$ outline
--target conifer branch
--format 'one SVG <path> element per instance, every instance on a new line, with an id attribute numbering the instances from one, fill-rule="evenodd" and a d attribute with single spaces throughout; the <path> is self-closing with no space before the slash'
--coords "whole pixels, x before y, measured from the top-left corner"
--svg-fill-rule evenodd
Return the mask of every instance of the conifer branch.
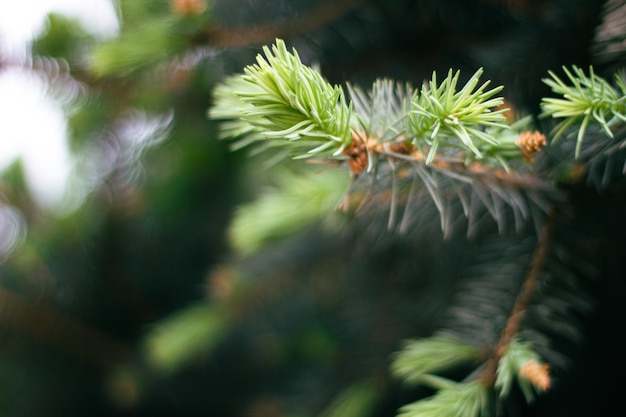
<path id="1" fill-rule="evenodd" d="M 437 373 L 464 363 L 475 361 L 480 354 L 480 350 L 472 345 L 451 334 L 442 332 L 429 338 L 414 340 L 405 343 L 402 350 L 395 357 L 391 366 L 392 373 L 409 383 L 423 383 L 433 386 L 431 382 Z M 434 383 L 436 388 L 441 384 Z"/>
<path id="2" fill-rule="evenodd" d="M 492 355 L 487 362 L 484 370 L 482 374 L 482 378 L 488 386 L 493 386 L 496 381 L 496 375 L 499 364 L 509 348 L 513 339 L 518 333 L 522 322 L 538 286 L 542 272 L 545 266 L 552 237 L 556 221 L 557 211 L 556 207 L 553 205 L 546 219 L 542 229 L 534 252 L 529 271 L 517 297 L 505 327 L 493 351 Z"/>
<path id="3" fill-rule="evenodd" d="M 223 137 L 241 136 L 246 145 L 263 138 L 267 146 L 289 144 L 295 157 L 306 157 L 329 151 L 332 157 L 339 160 L 356 159 L 367 162 L 368 171 L 373 167 L 374 159 L 384 151 L 414 156 L 429 164 L 438 158 L 454 155 L 467 163 L 475 160 L 492 159 L 506 168 L 508 161 L 522 159 L 521 151 L 504 131 L 508 129 L 504 115 L 507 109 L 497 109 L 504 99 L 495 96 L 503 88 L 497 87 L 486 91 L 489 81 L 477 86 L 483 70 L 478 70 L 463 87 L 456 91 L 460 73 L 450 71 L 440 84 L 435 73 L 431 81 L 419 91 L 384 80 L 377 80 L 368 95 L 357 88 L 348 87 L 354 104 L 347 103 L 341 87 L 328 85 L 317 71 L 301 63 L 296 51 L 288 52 L 283 41 L 278 39 L 272 48 L 264 47 L 265 58 L 259 55 L 257 64 L 246 67 L 244 75 L 232 77 L 215 90 L 216 103 L 209 113 L 211 118 L 229 121 L 229 127 Z M 350 167 L 356 175 L 363 170 L 362 163 Z M 301 147 L 310 147 L 304 153 Z"/>
<path id="4" fill-rule="evenodd" d="M 210 111 L 210 118 L 231 120 L 231 134 L 248 136 L 244 138 L 246 145 L 258 139 L 266 146 L 288 146 L 292 154 L 299 158 L 305 158 L 324 153 L 337 156 L 350 144 L 352 137 L 350 131 L 351 110 L 346 103 L 342 89 L 337 86 L 332 86 L 316 71 L 302 63 L 295 50 L 290 53 L 282 40 L 277 40 L 273 48 L 263 47 L 265 57 L 258 55 L 257 64 L 246 67 L 244 75 L 232 78 L 217 89 L 215 94 L 219 101 Z"/>
<path id="5" fill-rule="evenodd" d="M 575 158 L 579 156 L 585 133 L 590 123 L 598 124 L 609 138 L 613 137 L 612 129 L 616 124 L 626 122 L 626 82 L 618 75 L 615 79 L 617 89 L 613 88 L 608 82 L 595 74 L 592 67 L 589 68 L 589 75 L 579 68 L 574 66 L 571 73 L 565 66 L 563 70 L 573 85 L 566 85 L 554 72 L 548 71 L 551 77 L 542 81 L 563 98 L 543 98 L 542 103 L 542 117 L 564 118 L 555 128 L 554 140 L 556 140 L 570 128 L 579 123 L 576 143 Z"/>
<path id="6" fill-rule="evenodd" d="M 526 169 L 545 143 L 545 137 L 537 132 L 520 135 L 528 126 L 530 118 L 522 119 L 509 126 L 504 115 L 507 110 L 502 108 L 503 99 L 497 95 L 503 87 L 488 89 L 489 81 L 480 83 L 481 70 L 476 71 L 463 86 L 459 86 L 460 73 L 451 71 L 440 82 L 434 72 L 431 80 L 418 91 L 409 85 L 385 79 L 375 81 L 368 93 L 355 86 L 347 85 L 350 101 L 345 98 L 341 87 L 328 84 L 317 71 L 302 64 L 295 50 L 289 53 L 281 39 L 273 46 L 264 48 L 265 57 L 259 56 L 257 64 L 247 67 L 244 74 L 231 77 L 217 87 L 214 94 L 215 102 L 209 113 L 210 118 L 222 121 L 222 138 L 235 138 L 234 148 L 257 146 L 263 149 L 282 147 L 273 160 L 291 155 L 296 158 L 315 157 L 346 164 L 353 178 L 371 177 L 371 187 L 381 180 L 392 188 L 385 205 L 390 204 L 389 229 L 395 229 L 396 210 L 403 201 L 410 201 L 413 197 L 399 195 L 398 190 L 408 169 L 413 171 L 409 193 L 420 193 L 431 197 L 440 214 L 443 229 L 447 232 L 450 219 L 447 207 L 450 201 L 462 196 L 445 184 L 449 182 L 473 183 L 474 192 L 469 194 L 479 207 L 486 207 L 493 218 L 503 227 L 502 207 L 512 206 L 516 217 L 525 220 L 529 211 L 524 193 L 547 187 Z M 358 187 L 350 187 L 340 207 L 348 209 L 356 191 L 362 208 L 373 195 L 369 192 L 358 194 Z M 471 217 L 476 212 L 463 202 L 465 217 Z M 405 208 L 401 229 L 406 230 L 408 212 Z"/>
<path id="7" fill-rule="evenodd" d="M 475 380 L 475 381 L 460 383 L 451 383 L 446 387 L 441 389 L 432 397 L 412 403 L 401 408 L 399 415 L 401 417 L 455 417 L 459 416 L 470 417 L 488 416 L 491 405 L 490 396 L 487 388 L 483 385 L 482 381 Z"/>
<path id="8" fill-rule="evenodd" d="M 439 84 L 434 72 L 431 81 L 423 86 L 419 95 L 415 95 L 412 101 L 413 110 L 409 117 L 409 132 L 415 139 L 418 145 L 423 141 L 429 148 L 426 159 L 427 163 L 432 162 L 440 146 L 452 146 L 463 149 L 479 159 L 483 156 L 474 139 L 493 145 L 497 145 L 498 141 L 492 134 L 480 128 L 488 127 L 509 128 L 505 123 L 504 113 L 509 109 L 491 110 L 503 105 L 503 98 L 494 96 L 502 90 L 501 86 L 485 91 L 489 81 L 476 88 L 483 69 L 479 69 L 459 91 L 456 90 L 460 72 L 453 73 L 451 69 L 446 78 Z"/>

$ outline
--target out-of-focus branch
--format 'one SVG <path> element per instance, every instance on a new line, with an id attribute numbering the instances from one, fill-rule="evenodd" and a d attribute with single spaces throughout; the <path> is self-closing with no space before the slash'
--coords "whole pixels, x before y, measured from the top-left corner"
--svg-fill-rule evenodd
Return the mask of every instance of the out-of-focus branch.
<path id="1" fill-rule="evenodd" d="M 113 338 L 56 310 L 51 306 L 36 302 L 28 301 L 20 295 L 8 289 L 0 288 L 0 327 L 16 333 L 22 333 L 47 346 L 55 348 L 98 365 L 103 365 L 129 358 L 132 353 L 131 349 L 120 341 Z"/>
<path id="2" fill-rule="evenodd" d="M 281 38 L 309 32 L 321 27 L 341 17 L 366 1 L 364 0 L 327 0 L 317 8 L 307 13 L 303 16 L 287 22 L 272 22 L 261 25 L 241 27 L 228 27 L 214 26 L 205 34 L 207 38 L 200 41 L 208 41 L 212 46 L 227 47 L 238 47 L 263 44 L 272 42 L 277 38 Z"/>

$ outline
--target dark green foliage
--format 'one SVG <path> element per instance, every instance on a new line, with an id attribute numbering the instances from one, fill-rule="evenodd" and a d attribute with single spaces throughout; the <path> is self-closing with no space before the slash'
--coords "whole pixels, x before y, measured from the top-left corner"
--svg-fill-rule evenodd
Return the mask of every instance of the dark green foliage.
<path id="1" fill-rule="evenodd" d="M 38 207 L 30 196 L 18 162 L 1 175 L 0 204 L 20 210 L 29 234 L 0 268 L 0 414 L 10 416 L 301 416 L 350 417 L 442 414 L 443 409 L 504 416 L 609 415 L 619 399 L 624 373 L 619 325 L 624 319 L 626 231 L 624 225 L 625 126 L 615 120 L 595 118 L 577 141 L 581 125 L 577 119 L 554 143 L 549 133 L 560 121 L 538 117 L 542 97 L 560 98 L 543 81 L 553 72 L 570 85 L 561 68 L 590 68 L 619 91 L 612 78 L 625 58 L 622 50 L 607 52 L 608 45 L 620 45 L 624 32 L 600 39 L 594 31 L 611 20 L 624 2 L 583 0 L 359 1 L 215 1 L 187 16 L 174 10 L 170 1 L 121 1 L 122 29 L 120 37 L 100 43 L 78 31 L 72 22 L 51 16 L 48 31 L 34 43 L 35 64 L 25 67 L 49 80 L 52 94 L 65 99 L 72 150 L 80 161 L 78 178 L 89 183 L 87 197 L 77 210 L 63 217 Z M 216 86 L 248 65 L 278 37 L 297 50 L 301 63 L 324 75 L 331 86 L 340 85 L 360 127 L 391 145 L 405 126 L 395 118 L 412 106 L 426 113 L 426 105 L 408 101 L 436 71 L 440 84 L 450 68 L 459 92 L 468 82 L 495 88 L 523 122 L 509 130 L 495 126 L 474 148 L 462 149 L 463 137 L 454 136 L 444 155 L 468 152 L 448 165 L 437 160 L 407 160 L 383 155 L 359 175 L 319 160 L 266 169 L 284 157 L 273 149 L 252 158 L 219 139 L 226 125 L 206 118 L 207 108 L 215 110 Z M 554 221 L 535 289 L 511 350 L 503 353 L 496 391 L 485 390 L 480 382 L 533 263 L 546 219 Z M 466 348 L 463 362 L 451 356 L 420 375 L 408 372 L 418 385 L 406 385 L 392 371 L 408 341 L 436 341 L 442 334 Z M 548 143 L 532 162 L 522 160 L 515 144 L 519 132 L 532 128 L 548 134 Z M 550 365 L 551 387 L 544 393 L 518 376 L 528 358 Z M 422 128 L 431 141 L 436 122 Z M 433 143 L 422 143 L 425 158 Z M 471 77 L 483 67 L 479 82 Z"/>

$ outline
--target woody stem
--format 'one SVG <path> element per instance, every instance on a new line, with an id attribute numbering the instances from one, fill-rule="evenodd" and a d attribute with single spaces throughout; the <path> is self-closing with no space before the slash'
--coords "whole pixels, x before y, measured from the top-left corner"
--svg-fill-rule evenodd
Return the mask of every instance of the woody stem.
<path id="1" fill-rule="evenodd" d="M 491 355 L 486 363 L 486 367 L 482 374 L 483 381 L 489 386 L 493 386 L 495 382 L 498 365 L 501 359 L 504 355 L 512 339 L 518 332 L 529 305 L 538 286 L 542 271 L 545 264 L 556 221 L 557 208 L 553 205 L 550 210 L 540 233 L 539 238 L 532 257 L 531 266 L 524 282 L 516 299 L 511 313 L 496 345 L 493 350 Z"/>

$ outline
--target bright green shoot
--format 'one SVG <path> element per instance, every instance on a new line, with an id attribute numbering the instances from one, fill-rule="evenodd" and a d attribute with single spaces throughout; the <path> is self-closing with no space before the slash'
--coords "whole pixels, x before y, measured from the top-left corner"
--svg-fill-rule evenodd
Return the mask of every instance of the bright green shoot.
<path id="1" fill-rule="evenodd" d="M 370 156 L 381 151 L 375 146 L 384 142 L 410 144 L 423 154 L 427 164 L 442 154 L 453 155 L 467 161 L 486 157 L 485 148 L 490 150 L 489 158 L 498 161 L 510 160 L 512 155 L 491 155 L 500 149 L 499 133 L 508 128 L 504 114 L 508 109 L 500 109 L 503 99 L 497 95 L 503 87 L 488 89 L 489 81 L 478 84 L 483 70 L 479 70 L 457 91 L 461 72 L 449 72 L 447 77 L 439 84 L 436 74 L 420 91 L 384 80 L 375 82 L 371 92 L 365 93 L 357 88 L 349 88 L 354 103 L 348 103 L 341 87 L 330 85 L 316 70 L 303 64 L 296 51 L 289 52 L 280 38 L 272 47 L 263 47 L 263 55 L 258 55 L 256 64 L 248 66 L 242 74 L 231 77 L 217 87 L 214 96 L 216 100 L 210 111 L 210 118 L 224 120 L 221 131 L 223 137 L 239 138 L 236 147 L 259 144 L 264 147 L 285 146 L 289 154 L 297 158 L 320 157 L 344 160 L 357 149 L 366 149 Z M 520 158 L 519 151 L 513 158 Z"/>
<path id="2" fill-rule="evenodd" d="M 614 137 L 611 128 L 619 122 L 626 122 L 626 86 L 623 79 L 617 75 L 616 80 L 617 89 L 613 88 L 607 81 L 594 74 L 593 67 L 589 68 L 589 77 L 579 68 L 574 66 L 571 71 L 564 67 L 564 71 L 572 84 L 567 86 L 554 72 L 549 72 L 551 78 L 543 80 L 552 90 L 563 98 L 543 98 L 542 103 L 542 116 L 564 119 L 557 125 L 554 137 L 555 141 L 572 126 L 579 124 L 575 154 L 578 158 L 585 133 L 590 123 L 594 122 L 600 125 L 608 137 Z"/>
<path id="3" fill-rule="evenodd" d="M 451 384 L 450 386 L 440 390 L 432 397 L 415 402 L 402 407 L 399 416 L 402 417 L 477 417 L 489 415 L 491 407 L 491 400 L 488 388 L 479 380 L 475 380 L 468 382 Z"/>
<path id="4" fill-rule="evenodd" d="M 249 125 L 267 141 L 266 145 L 289 145 L 293 154 L 298 158 L 304 158 L 326 152 L 338 156 L 351 141 L 351 133 L 350 129 L 351 109 L 346 103 L 343 91 L 340 87 L 331 85 L 316 71 L 302 63 L 296 51 L 289 52 L 282 40 L 277 40 L 275 46 L 262 48 L 265 56 L 258 55 L 256 64 L 247 67 L 243 76 L 219 87 L 216 96 L 222 97 L 230 95 L 238 100 L 230 101 L 228 110 L 224 111 L 224 107 L 217 103 L 216 110 L 210 115 L 215 118 L 227 116 L 238 118 Z"/>
<path id="5" fill-rule="evenodd" d="M 429 147 L 426 163 L 433 161 L 439 147 L 449 146 L 460 148 L 473 154 L 475 158 L 480 159 L 483 155 L 474 141 L 478 139 L 492 145 L 498 145 L 497 138 L 485 131 L 486 127 L 508 128 L 504 114 L 509 109 L 496 109 L 503 104 L 503 99 L 495 95 L 501 91 L 503 87 L 498 87 L 488 90 L 489 80 L 476 89 L 483 69 L 479 69 L 461 89 L 457 91 L 460 72 L 453 73 L 451 69 L 446 77 L 439 85 L 434 72 L 431 81 L 423 86 L 420 95 L 416 93 L 412 101 L 412 110 L 409 120 L 409 132 L 413 135 L 415 144 L 421 148 L 423 143 Z"/>

